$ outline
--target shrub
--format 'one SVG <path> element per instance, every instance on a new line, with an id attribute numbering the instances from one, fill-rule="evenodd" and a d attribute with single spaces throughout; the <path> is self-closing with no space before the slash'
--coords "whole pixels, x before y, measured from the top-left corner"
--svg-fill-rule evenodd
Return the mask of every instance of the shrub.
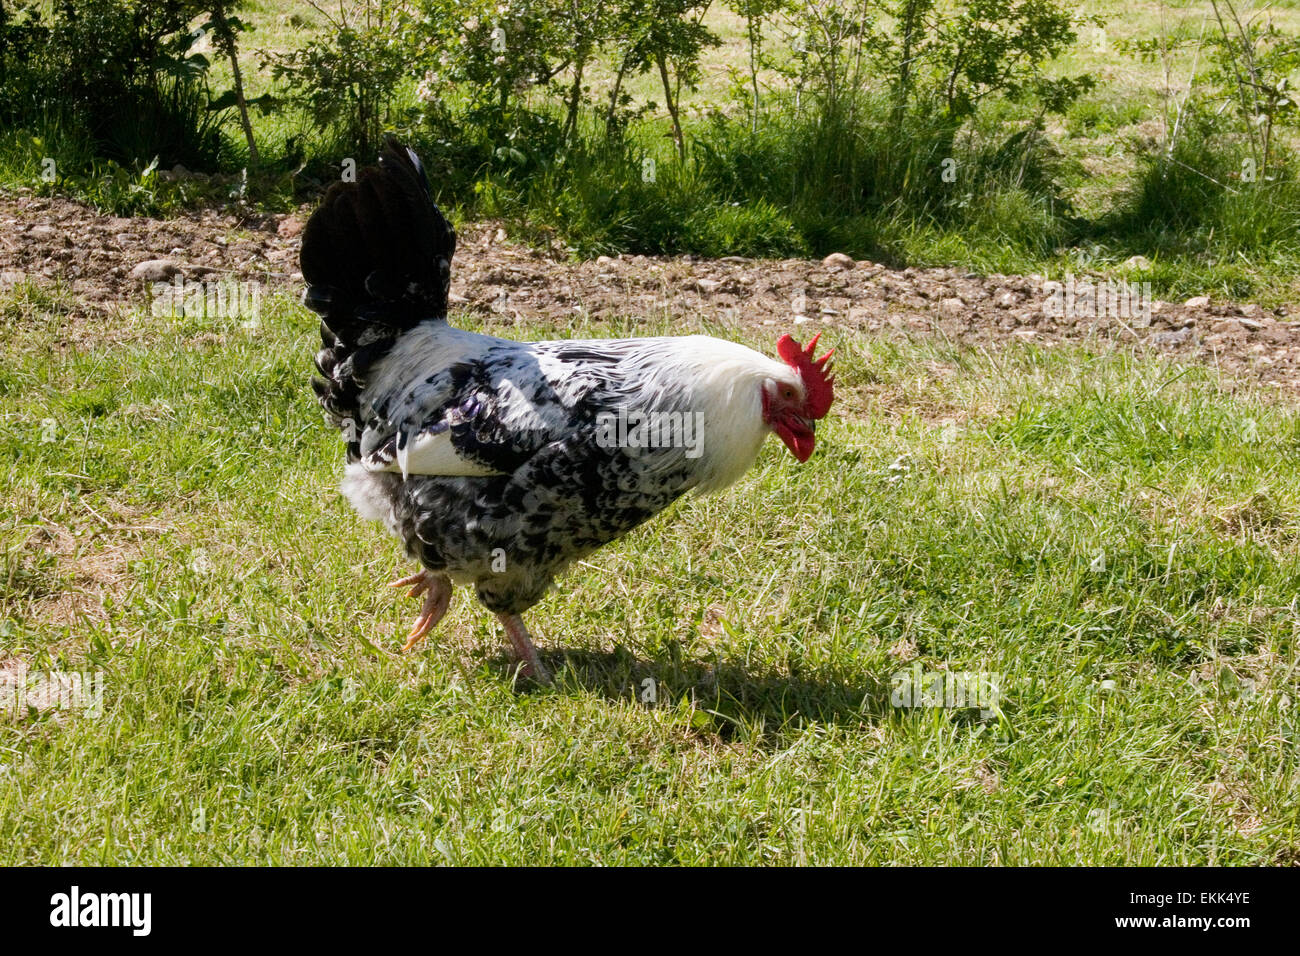
<path id="1" fill-rule="evenodd" d="M 338 15 L 325 14 L 329 27 L 324 36 L 292 52 L 267 56 L 275 78 L 284 84 L 288 100 L 308 114 L 317 128 L 325 131 L 328 149 L 342 147 L 351 155 L 370 156 L 378 151 L 383 130 L 393 122 L 393 110 L 404 83 L 411 75 L 409 32 L 410 18 L 404 4 L 382 0 L 378 3 L 360 2 L 339 5 Z"/>
<path id="2" fill-rule="evenodd" d="M 98 156 L 128 164 L 159 159 L 161 164 L 216 168 L 222 153 L 221 114 L 208 109 L 206 58 L 192 50 L 197 37 L 187 25 L 204 10 L 202 0 L 84 0 L 46 4 L 19 1 L 0 17 L 0 117 L 13 126 L 37 130 L 52 125 L 83 129 Z"/>

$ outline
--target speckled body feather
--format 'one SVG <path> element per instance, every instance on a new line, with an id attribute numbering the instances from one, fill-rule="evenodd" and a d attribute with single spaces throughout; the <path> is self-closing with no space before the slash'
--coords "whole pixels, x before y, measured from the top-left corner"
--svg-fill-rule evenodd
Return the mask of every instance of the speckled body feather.
<path id="1" fill-rule="evenodd" d="M 427 569 L 448 572 L 455 581 L 474 584 L 480 601 L 492 611 L 518 613 L 539 600 L 555 575 L 570 562 L 623 535 L 692 489 L 709 490 L 729 484 L 753 459 L 764 436 L 756 407 L 737 417 L 716 400 L 707 371 L 716 368 L 721 353 L 731 353 L 734 361 L 781 371 L 778 364 L 742 347 L 702 337 L 521 343 L 468 333 L 434 320 L 413 331 L 375 368 L 374 383 L 363 391 L 362 460 L 349 466 L 343 490 L 362 514 L 381 521 Z M 698 416 L 699 444 L 649 448 L 610 444 L 602 420 L 638 412 Z M 447 442 L 456 460 L 488 473 L 472 475 L 400 474 L 398 445 L 415 448 L 430 437 Z M 757 399 L 757 383 L 752 376 L 742 392 Z"/>

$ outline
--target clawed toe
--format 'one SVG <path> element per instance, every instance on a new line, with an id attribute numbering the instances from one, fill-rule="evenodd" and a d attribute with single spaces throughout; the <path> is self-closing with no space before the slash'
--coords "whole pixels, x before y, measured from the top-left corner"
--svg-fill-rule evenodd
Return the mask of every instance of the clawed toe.
<path id="1" fill-rule="evenodd" d="M 408 597 L 417 597 L 430 587 L 430 579 L 434 576 L 426 571 L 421 571 L 411 575 L 388 583 L 388 587 L 395 588 L 413 586 L 408 593 Z"/>
<path id="2" fill-rule="evenodd" d="M 451 581 L 445 576 L 427 571 L 422 571 L 390 583 L 389 587 L 401 587 L 412 586 L 407 596 L 414 597 L 424 596 L 424 602 L 402 649 L 403 653 L 408 651 L 424 640 L 428 634 L 440 621 L 448 609 L 452 593 Z"/>

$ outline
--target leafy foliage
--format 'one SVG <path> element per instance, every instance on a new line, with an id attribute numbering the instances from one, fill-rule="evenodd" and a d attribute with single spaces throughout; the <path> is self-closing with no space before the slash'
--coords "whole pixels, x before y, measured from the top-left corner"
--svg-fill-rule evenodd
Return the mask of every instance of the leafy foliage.
<path id="1" fill-rule="evenodd" d="M 126 162 L 147 162 L 156 155 L 167 166 L 177 162 L 214 167 L 219 163 L 222 147 L 219 114 L 206 115 L 208 58 L 193 48 L 201 33 L 188 26 L 203 10 L 202 0 L 66 0 L 50 5 L 20 2 L 0 14 L 0 86 L 7 122 L 20 123 L 56 110 L 87 130 L 104 157 Z"/>
<path id="2" fill-rule="evenodd" d="M 268 59 L 277 80 L 284 82 L 287 98 L 311 115 L 316 123 L 333 132 L 337 142 L 365 157 L 377 152 L 383 130 L 393 120 L 393 109 L 403 81 L 410 76 L 409 47 L 404 37 L 412 20 L 405 4 L 383 0 L 377 3 L 359 2 L 341 4 L 337 14 L 327 14 L 330 28 L 324 43 L 315 42 L 287 53 L 271 54 Z"/>

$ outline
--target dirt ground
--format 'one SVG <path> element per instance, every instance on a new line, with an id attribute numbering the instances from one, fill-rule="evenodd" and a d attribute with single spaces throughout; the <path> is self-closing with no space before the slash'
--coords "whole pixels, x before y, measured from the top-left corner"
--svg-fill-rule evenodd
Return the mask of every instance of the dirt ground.
<path id="1" fill-rule="evenodd" d="M 1276 386 L 1286 397 L 1300 396 L 1300 322 L 1290 322 L 1298 308 L 1261 309 L 1258 305 L 1195 299 L 1176 304 L 1138 299 L 1093 309 L 1081 299 L 1083 276 L 1076 277 L 1076 306 L 1070 309 L 1041 276 L 978 275 L 953 268 L 891 270 L 879 264 L 832 255 L 826 261 L 626 256 L 574 263 L 515 245 L 497 224 L 479 224 L 463 230 L 453 270 L 452 309 L 468 309 L 507 326 L 527 320 L 566 329 L 574 316 L 699 316 L 795 330 L 797 338 L 821 329 L 858 328 L 885 335 L 933 335 L 987 347 L 1029 340 L 1044 346 L 1089 339 L 1208 362 L 1233 375 Z M 69 338 L 109 335 L 123 308 L 146 301 L 148 283 L 161 279 L 257 281 L 268 291 L 299 291 L 298 250 L 306 209 L 289 216 L 235 215 L 209 210 L 170 220 L 106 217 L 68 200 L 10 195 L 0 197 L 0 291 L 22 281 L 53 284 L 70 295 Z"/>

